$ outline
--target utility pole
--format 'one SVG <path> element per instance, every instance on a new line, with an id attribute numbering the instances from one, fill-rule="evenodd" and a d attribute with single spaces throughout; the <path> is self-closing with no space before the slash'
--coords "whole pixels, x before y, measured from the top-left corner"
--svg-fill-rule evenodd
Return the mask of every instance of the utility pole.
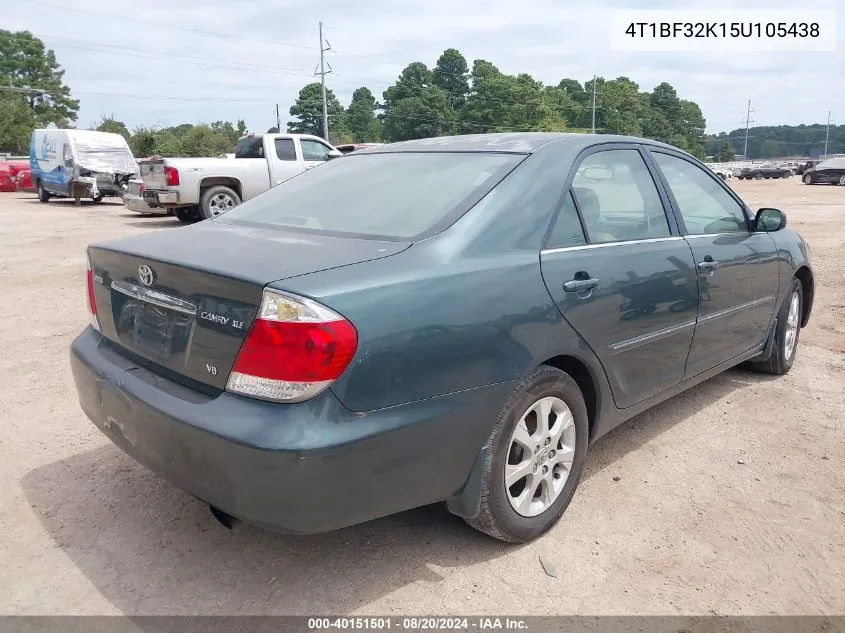
<path id="1" fill-rule="evenodd" d="M 276 116 L 277 124 L 276 128 L 278 133 L 281 133 L 280 118 L 279 106 L 277 102 L 276 107 Z"/>
<path id="2" fill-rule="evenodd" d="M 596 134 L 596 81 L 597 77 L 594 75 L 593 83 L 592 100 L 592 134 Z"/>
<path id="3" fill-rule="evenodd" d="M 331 66 L 325 59 L 325 52 L 331 50 L 329 42 L 323 38 L 323 26 L 320 20 L 319 25 L 320 49 L 320 57 L 319 72 L 315 71 L 315 75 L 319 74 L 321 78 L 322 94 L 323 122 L 323 130 L 325 140 L 329 141 L 329 133 L 325 76 L 332 72 Z M 328 65 L 328 70 L 325 69 Z"/>
<path id="4" fill-rule="evenodd" d="M 831 121 L 831 111 L 829 111 L 827 120 L 826 133 L 825 143 L 824 150 L 824 155 L 826 158 L 827 154 L 828 148 L 829 133 L 829 129 Z"/>
<path id="5" fill-rule="evenodd" d="M 747 149 L 748 139 L 749 125 L 753 120 L 751 117 L 752 112 L 750 99 L 749 98 L 747 108 L 747 114 L 745 120 L 745 138 L 743 156 L 743 160 L 747 160 Z"/>

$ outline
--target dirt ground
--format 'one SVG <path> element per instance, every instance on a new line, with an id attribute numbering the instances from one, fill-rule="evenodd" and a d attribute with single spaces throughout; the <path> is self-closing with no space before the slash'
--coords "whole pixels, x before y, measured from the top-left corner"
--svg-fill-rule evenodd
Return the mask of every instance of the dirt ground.
<path id="1" fill-rule="evenodd" d="M 85 325 L 84 248 L 90 242 L 142 231 L 171 230 L 175 219 L 138 216 L 113 203 L 80 206 L 54 201 L 41 205 L 30 195 L 0 194 L 0 284 L 5 306 L 0 324 L 0 586 L 0 613 L 5 614 L 565 614 L 845 614 L 845 229 L 845 187 L 803 185 L 797 177 L 786 181 L 733 182 L 752 207 L 773 206 L 786 210 L 790 225 L 810 240 L 818 287 L 811 325 L 801 333 L 797 361 L 788 377 L 773 379 L 735 369 L 648 411 L 591 447 L 586 475 L 566 515 L 549 534 L 528 546 L 508 546 L 489 539 L 437 507 L 424 508 L 330 534 L 307 537 L 283 536 L 244 526 L 228 532 L 213 519 L 204 505 L 165 483 L 120 453 L 80 412 L 69 371 L 68 347 Z M 557 578 L 548 577 L 538 561 L 541 556 L 556 567 Z"/>

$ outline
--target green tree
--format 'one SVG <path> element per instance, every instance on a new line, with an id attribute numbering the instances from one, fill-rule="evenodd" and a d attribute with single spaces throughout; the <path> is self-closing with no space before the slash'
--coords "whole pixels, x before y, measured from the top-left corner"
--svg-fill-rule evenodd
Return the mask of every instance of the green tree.
<path id="1" fill-rule="evenodd" d="M 145 127 L 136 127 L 131 137 L 130 141 L 130 147 L 133 153 L 136 158 L 143 158 L 150 157 L 156 154 L 156 135 L 155 130 Z"/>
<path id="2" fill-rule="evenodd" d="M 470 91 L 469 82 L 468 64 L 465 58 L 457 49 L 449 48 L 444 51 L 437 61 L 436 65 L 431 74 L 431 80 L 434 85 L 442 89 L 450 99 L 452 108 L 459 110 L 463 105 Z"/>
<path id="3" fill-rule="evenodd" d="M 215 130 L 211 125 L 201 124 L 192 127 L 184 136 L 181 140 L 183 156 L 198 157 L 209 157 L 233 151 L 234 143 L 226 134 Z"/>
<path id="4" fill-rule="evenodd" d="M 476 68 L 483 70 L 478 76 L 474 74 L 471 94 L 461 112 L 461 131 L 473 131 L 478 133 L 512 131 L 559 131 L 567 128 L 562 113 L 563 106 L 567 103 L 565 94 L 546 89 L 541 82 L 534 80 L 529 74 L 507 75 L 476 62 Z"/>
<path id="5" fill-rule="evenodd" d="M 347 126 L 354 142 L 374 142 L 381 139 L 381 128 L 380 123 L 375 114 L 376 100 L 369 88 L 362 87 L 354 90 L 350 104 L 346 111 L 346 120 Z"/>
<path id="6" fill-rule="evenodd" d="M 32 115 L 32 127 L 44 127 L 51 123 L 60 128 L 66 127 L 76 120 L 80 102 L 70 97 L 70 88 L 63 82 L 64 72 L 58 63 L 54 52 L 45 48 L 43 42 L 28 31 L 13 32 L 0 29 L 0 83 L 10 87 L 10 91 L 24 95 L 26 104 Z"/>
<path id="7" fill-rule="evenodd" d="M 320 83 L 315 82 L 306 85 L 300 90 L 297 100 L 290 109 L 289 114 L 297 120 L 288 123 L 287 131 L 292 133 L 309 134 L 324 137 L 322 101 L 322 88 Z M 345 114 L 344 109 L 333 92 L 327 88 L 326 93 L 327 108 L 330 125 L 330 137 L 337 138 L 346 133 Z"/>
<path id="8" fill-rule="evenodd" d="M 780 145 L 777 140 L 767 139 L 762 142 L 759 153 L 761 157 L 768 158 L 773 158 L 782 155 L 780 149 Z"/>
<path id="9" fill-rule="evenodd" d="M 387 109 L 404 99 L 414 97 L 422 97 L 425 92 L 432 86 L 432 73 L 424 63 L 420 62 L 413 62 L 404 69 L 395 83 L 384 91 L 383 95 L 384 101 L 384 108 Z"/>
<path id="10" fill-rule="evenodd" d="M 734 160 L 735 156 L 735 151 L 732 144 L 726 140 L 721 146 L 718 153 L 715 156 L 715 160 L 718 162 L 729 162 Z"/>
<path id="11" fill-rule="evenodd" d="M 95 128 L 96 131 L 114 133 L 122 135 L 127 141 L 131 141 L 131 134 L 127 127 L 123 122 L 116 119 L 114 114 L 109 115 L 103 115 L 100 121 Z"/>
<path id="12" fill-rule="evenodd" d="M 27 154 L 33 126 L 33 118 L 25 97 L 21 93 L 0 91 L 0 151 L 22 155 Z"/>
<path id="13" fill-rule="evenodd" d="M 456 115 L 449 102 L 448 96 L 441 88 L 431 87 L 420 96 L 406 97 L 393 104 L 383 115 L 384 137 L 389 142 L 448 135 L 454 133 L 456 121 Z"/>

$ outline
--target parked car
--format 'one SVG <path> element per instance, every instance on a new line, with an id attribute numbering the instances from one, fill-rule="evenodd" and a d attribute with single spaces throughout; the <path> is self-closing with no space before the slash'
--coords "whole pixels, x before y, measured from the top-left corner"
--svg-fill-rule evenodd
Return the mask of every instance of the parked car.
<path id="1" fill-rule="evenodd" d="M 35 192 L 36 190 L 31 177 L 31 170 L 27 169 L 23 169 L 18 172 L 16 178 L 16 191 L 20 193 L 28 193 Z"/>
<path id="2" fill-rule="evenodd" d="M 144 198 L 149 206 L 175 211 L 179 220 L 186 222 L 215 217 L 306 170 L 322 164 L 331 158 L 342 156 L 341 152 L 319 137 L 307 135 L 269 134 L 246 135 L 237 141 L 235 159 L 215 158 L 154 158 L 143 164 L 141 174 L 145 185 Z"/>
<path id="3" fill-rule="evenodd" d="M 837 184 L 845 187 L 845 158 L 832 158 L 819 162 L 816 166 L 809 169 L 804 172 L 802 179 L 805 184 Z"/>
<path id="4" fill-rule="evenodd" d="M 23 169 L 28 169 L 29 163 L 25 161 L 15 160 L 2 160 L 0 163 L 0 192 L 12 192 L 16 191 L 17 174 Z"/>
<path id="5" fill-rule="evenodd" d="M 505 542 L 527 542 L 552 527 L 570 503 L 583 471 L 588 447 L 623 421 L 739 363 L 775 376 L 789 372 L 813 305 L 814 284 L 808 246 L 776 208 L 753 211 L 726 184 L 695 158 L 664 143 L 631 137 L 529 133 L 427 138 L 363 150 L 287 181 L 220 216 L 177 231 L 144 233 L 88 246 L 87 292 L 91 324 L 71 344 L 71 367 L 82 410 L 111 441 L 143 465 L 208 503 L 225 526 L 235 519 L 298 534 L 327 531 L 440 501 L 473 526 Z"/>
<path id="6" fill-rule="evenodd" d="M 717 176 L 723 180 L 727 180 L 728 179 L 733 178 L 733 174 L 732 170 L 724 168 L 715 168 L 711 168 Z"/>
<path id="7" fill-rule="evenodd" d="M 125 138 L 119 134 L 87 130 L 67 129 L 34 129 L 30 144 L 30 165 L 32 176 L 40 201 L 46 203 L 53 197 L 90 198 L 95 202 L 100 202 L 105 197 L 122 197 L 125 183 L 137 174 L 137 165 Z"/>
<path id="8" fill-rule="evenodd" d="M 792 171 L 788 168 L 770 163 L 765 163 L 758 165 L 754 165 L 750 167 L 743 168 L 741 172 L 738 176 L 739 179 L 755 179 L 786 178 L 793 175 Z"/>
<path id="9" fill-rule="evenodd" d="M 797 174 L 802 175 L 806 172 L 805 171 L 814 167 L 821 161 L 814 159 L 806 162 L 798 166 Z"/>

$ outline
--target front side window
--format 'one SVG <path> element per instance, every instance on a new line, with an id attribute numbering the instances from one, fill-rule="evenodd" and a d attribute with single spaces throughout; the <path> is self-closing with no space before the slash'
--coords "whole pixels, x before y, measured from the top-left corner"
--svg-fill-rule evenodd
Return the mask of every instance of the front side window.
<path id="1" fill-rule="evenodd" d="M 328 160 L 330 150 L 327 146 L 317 141 L 302 139 L 301 144 L 303 155 L 303 159 L 306 161 L 324 161 Z"/>
<path id="2" fill-rule="evenodd" d="M 601 151 L 588 155 L 580 164 L 573 182 L 572 190 L 578 204 L 590 244 L 664 237 L 671 235 L 667 217 L 656 185 L 639 151 L 635 149 L 621 149 Z"/>
<path id="3" fill-rule="evenodd" d="M 655 151 L 652 155 L 663 173 L 674 196 L 688 235 L 739 232 L 749 231 L 744 211 L 740 204 L 723 188 L 721 184 L 702 169 L 689 161 L 669 154 Z"/>
<path id="4" fill-rule="evenodd" d="M 456 217 L 494 186 L 525 157 L 521 155 L 498 153 L 397 153 L 351 154 L 341 160 L 329 161 L 317 169 L 311 169 L 234 208 L 215 221 L 253 224 L 385 239 L 408 239 L 444 226 L 449 217 Z"/>

